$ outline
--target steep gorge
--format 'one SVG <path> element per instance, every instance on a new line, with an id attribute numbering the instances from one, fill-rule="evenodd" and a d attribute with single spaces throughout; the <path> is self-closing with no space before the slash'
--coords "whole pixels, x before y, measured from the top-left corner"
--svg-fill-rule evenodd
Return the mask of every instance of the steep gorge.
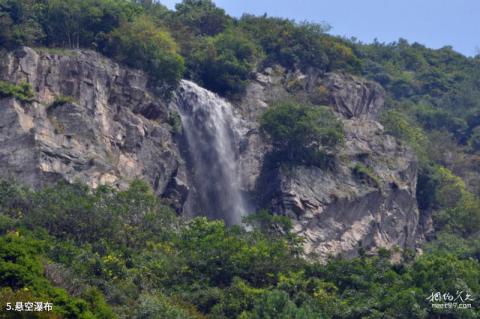
<path id="1" fill-rule="evenodd" d="M 1 174 L 32 186 L 39 186 L 62 180 L 83 182 L 93 187 L 106 183 L 123 188 L 136 177 L 150 181 L 156 193 L 175 207 L 179 213 L 190 215 L 205 214 L 212 218 L 221 218 L 231 224 L 238 223 L 243 215 L 250 211 L 266 208 L 275 213 L 289 216 L 293 221 L 295 230 L 306 238 L 306 251 L 321 258 L 338 254 L 354 256 L 360 247 L 371 250 L 381 247 L 414 247 L 422 235 L 415 195 L 417 171 L 415 155 L 406 146 L 384 132 L 376 118 L 383 105 L 383 91 L 377 84 L 356 77 L 339 74 L 310 74 L 290 73 L 282 69 L 266 69 L 248 87 L 246 93 L 235 106 L 191 82 L 182 81 L 169 104 L 157 95 L 143 72 L 125 68 L 91 51 L 66 51 L 61 54 L 27 48 L 22 48 L 14 52 L 3 52 L 0 64 L 0 79 L 17 83 L 24 81 L 32 84 L 36 99 L 31 103 L 22 103 L 12 97 L 0 99 L 0 164 Z M 338 150 L 334 167 L 327 169 L 311 166 L 283 167 L 270 162 L 268 156 L 270 148 L 259 131 L 257 118 L 273 100 L 302 95 L 311 102 L 330 105 L 345 125 L 346 144 Z M 374 176 L 369 179 L 361 178 L 354 172 L 357 165 L 367 166 Z M 183 126 L 182 132 L 177 132 L 174 121 L 176 111 L 180 114 Z M 69 98 L 67 102 L 55 103 L 61 96 Z"/>

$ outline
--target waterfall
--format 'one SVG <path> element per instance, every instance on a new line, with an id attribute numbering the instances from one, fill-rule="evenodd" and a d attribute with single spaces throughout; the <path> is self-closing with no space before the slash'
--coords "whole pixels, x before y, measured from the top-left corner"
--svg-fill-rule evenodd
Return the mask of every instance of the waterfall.
<path id="1" fill-rule="evenodd" d="M 247 212 L 246 204 L 240 189 L 240 176 L 237 164 L 239 140 L 241 136 L 239 125 L 240 121 L 234 115 L 232 105 L 215 94 L 189 81 L 182 80 L 176 94 L 176 106 L 181 118 L 183 135 L 185 139 L 185 149 L 190 183 L 194 185 L 188 196 L 184 209 L 186 215 L 193 216 L 203 215 L 213 219 L 222 219 L 229 225 L 240 223 L 242 218 Z"/>

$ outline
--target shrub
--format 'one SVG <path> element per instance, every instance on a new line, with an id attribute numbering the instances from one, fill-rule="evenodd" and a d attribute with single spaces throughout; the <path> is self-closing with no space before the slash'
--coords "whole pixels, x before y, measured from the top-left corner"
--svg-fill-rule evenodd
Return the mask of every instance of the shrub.
<path id="1" fill-rule="evenodd" d="M 206 35 L 213 36 L 225 30 L 231 19 L 225 12 L 223 9 L 219 8 L 210 0 L 185 0 L 175 6 L 176 10 L 175 14 L 179 19 L 181 21 L 190 28 L 194 30 L 195 34 Z"/>
<path id="2" fill-rule="evenodd" d="M 382 113 L 381 117 L 381 121 L 385 128 L 386 132 L 404 141 L 415 150 L 421 161 L 427 161 L 427 156 L 426 151 L 428 140 L 423 130 L 411 119 L 407 115 L 396 110 L 389 110 Z"/>
<path id="3" fill-rule="evenodd" d="M 59 106 L 66 104 L 71 104 L 75 102 L 75 99 L 72 97 L 70 96 L 60 95 L 55 98 L 55 99 L 48 107 L 49 109 L 53 109 Z"/>
<path id="4" fill-rule="evenodd" d="M 247 318 L 279 318 L 283 319 L 292 318 L 299 318 L 298 309 L 295 304 L 295 303 L 290 300 L 289 296 L 286 292 L 277 290 L 273 290 L 266 293 L 256 302 L 254 307 L 250 316 L 247 316 Z M 303 317 L 306 318 L 314 318 L 312 317 Z"/>
<path id="5" fill-rule="evenodd" d="M 94 296 L 90 293 L 84 297 L 88 297 L 88 302 L 82 299 L 69 296 L 64 289 L 54 287 L 45 277 L 44 272 L 41 255 L 47 247 L 43 241 L 30 239 L 21 235 L 18 233 L 9 234 L 0 238 L 0 285 L 3 289 L 0 290 L 0 300 L 5 306 L 7 302 L 14 303 L 20 301 L 26 301 L 33 302 L 37 301 L 50 302 L 53 304 L 53 313 L 57 315 L 62 315 L 68 318 L 79 318 L 84 319 L 97 318 L 106 319 L 115 318 L 112 312 L 106 304 L 102 294 L 98 293 Z"/>
<path id="6" fill-rule="evenodd" d="M 167 121 L 168 123 L 171 127 L 172 132 L 177 134 L 182 132 L 182 125 L 181 118 L 178 112 L 172 111 L 173 112 L 169 113 Z"/>
<path id="7" fill-rule="evenodd" d="M 360 65 L 360 61 L 354 52 L 350 44 L 346 41 L 339 38 L 333 37 L 329 35 L 322 35 L 320 38 L 321 50 L 324 51 L 328 59 L 327 71 L 340 70 L 346 70 L 347 72 L 358 73 L 361 69 Z"/>
<path id="8" fill-rule="evenodd" d="M 293 102 L 285 102 L 273 106 L 266 111 L 262 116 L 260 120 L 261 128 L 266 134 L 280 158 L 289 161 L 309 163 L 313 163 L 320 158 L 322 154 L 330 151 L 338 145 L 342 143 L 344 136 L 343 127 L 340 121 L 336 119 L 332 111 L 325 107 L 306 105 Z"/>
<path id="9" fill-rule="evenodd" d="M 454 235 L 447 226 L 440 242 L 421 255 L 400 264 L 390 264 L 391 253 L 383 249 L 377 257 L 364 256 L 347 260 L 340 257 L 327 260 L 325 264 L 302 258 L 298 239 L 291 229 L 291 222 L 285 217 L 273 216 L 264 211 L 247 219 L 250 226 L 247 230 L 237 226 L 227 227 L 221 222 L 198 218 L 173 224 L 162 214 L 155 214 L 158 200 L 146 183 L 135 181 L 127 191 L 119 192 L 107 187 L 91 190 L 77 186 L 65 186 L 28 192 L 18 186 L 0 182 L 0 211 L 15 220 L 15 229 L 11 229 L 11 220 L 6 223 L 7 234 L 0 234 L 0 304 L 15 301 L 39 300 L 54 302 L 52 317 L 79 318 L 116 318 L 109 305 L 120 318 L 342 318 L 347 314 L 352 318 L 376 317 L 401 318 L 424 318 L 435 315 L 450 315 L 449 309 L 435 310 L 425 299 L 434 291 L 453 293 L 460 289 L 471 294 L 479 289 L 479 236 L 470 242 Z M 437 200 L 446 198 L 445 206 L 454 207 L 462 202 L 462 193 L 448 188 L 464 187 L 446 171 L 437 171 L 439 187 L 452 196 L 448 198 L 439 191 Z M 477 318 L 479 304 L 475 297 L 471 308 L 451 318 Z M 85 240 L 93 225 L 98 233 L 92 240 Z M 64 215 L 71 215 L 67 223 L 59 223 Z M 461 217 L 474 226 L 479 221 Z M 41 214 L 40 218 L 32 222 L 32 217 Z M 24 203 L 26 196 L 33 204 Z M 35 230 L 27 229 L 33 222 Z M 452 215 L 454 224 L 458 215 Z M 138 244 L 127 247 L 132 241 Z"/>
<path id="10" fill-rule="evenodd" d="M 445 129 L 449 132 L 453 133 L 456 137 L 461 137 L 466 130 L 468 126 L 465 120 L 455 116 L 446 110 L 437 108 L 427 104 L 420 104 L 415 106 L 415 114 L 418 121 L 425 129 L 430 130 L 435 130 Z"/>
<path id="11" fill-rule="evenodd" d="M 324 70 L 328 63 L 328 59 L 323 48 L 321 37 L 327 28 L 321 25 L 307 23 L 301 24 L 297 24 L 293 21 L 285 19 L 268 17 L 258 17 L 251 15 L 243 15 L 239 22 L 240 27 L 248 34 L 257 41 L 266 54 L 265 65 L 270 65 L 279 64 L 290 69 L 306 66 L 318 68 Z"/>
<path id="12" fill-rule="evenodd" d="M 183 74 L 184 68 L 184 63 L 183 59 L 177 52 L 177 48 L 176 44 L 167 31 L 155 25 L 153 21 L 147 16 L 139 16 L 131 22 L 125 22 L 118 28 L 111 32 L 109 36 L 109 42 L 107 50 L 108 54 L 118 61 L 132 67 L 141 69 L 147 72 L 158 85 L 165 91 L 175 86 Z"/>
<path id="13" fill-rule="evenodd" d="M 34 97 L 34 92 L 33 94 L 32 88 L 30 84 L 26 82 L 21 82 L 18 85 L 14 83 L 0 80 L 0 97 L 13 97 L 23 102 L 32 102 Z"/>
<path id="14" fill-rule="evenodd" d="M 353 174 L 363 182 L 369 185 L 371 185 L 378 188 L 380 185 L 379 180 L 375 173 L 371 168 L 364 165 L 360 163 L 357 163 L 352 169 Z"/>
<path id="15" fill-rule="evenodd" d="M 459 234 L 467 237 L 480 231 L 480 200 L 468 190 L 463 180 L 444 167 L 437 167 L 435 172 L 437 183 L 435 191 L 435 200 L 436 208 L 440 210 L 433 215 L 434 226 L 439 230 L 445 229 L 453 233 Z"/>
<path id="16" fill-rule="evenodd" d="M 145 295 L 140 296 L 141 303 L 138 306 L 135 312 L 133 319 L 189 319 L 189 318 L 193 319 L 194 317 L 190 315 L 187 311 L 181 308 L 177 305 L 171 301 L 165 296 L 161 294 L 151 295 L 143 294 Z"/>
<path id="17" fill-rule="evenodd" d="M 140 181 L 134 181 L 129 189 L 118 193 L 110 187 L 104 186 L 91 190 L 80 184 L 69 185 L 64 183 L 44 189 L 33 196 L 33 205 L 24 223 L 31 229 L 42 227 L 48 230 L 50 234 L 63 239 L 84 243 L 98 244 L 102 238 L 108 238 L 110 245 L 133 247 L 141 246 L 152 237 L 158 237 L 162 234 L 169 233 L 161 226 L 168 224 L 173 214 L 169 209 L 160 204 L 148 184 Z"/>
<path id="18" fill-rule="evenodd" d="M 259 49 L 251 39 L 237 30 L 229 30 L 209 39 L 197 50 L 193 54 L 191 66 L 198 78 L 197 80 L 209 89 L 223 95 L 229 95 L 242 92 L 253 71 L 261 57 L 261 53 Z"/>
<path id="19" fill-rule="evenodd" d="M 480 126 L 478 126 L 473 129 L 469 139 L 468 141 L 468 145 L 470 146 L 473 151 L 480 151 Z"/>

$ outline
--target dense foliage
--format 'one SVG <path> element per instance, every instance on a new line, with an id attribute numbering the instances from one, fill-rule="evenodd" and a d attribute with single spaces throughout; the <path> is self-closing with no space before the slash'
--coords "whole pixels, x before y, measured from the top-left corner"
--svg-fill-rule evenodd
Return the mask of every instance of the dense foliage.
<path id="1" fill-rule="evenodd" d="M 146 70 L 150 74 L 153 79 L 162 81 L 167 85 L 174 86 L 183 72 L 183 58 L 177 54 L 177 48 L 175 43 L 167 31 L 160 29 L 152 22 L 148 16 L 137 16 L 133 21 L 123 23 L 116 29 L 111 32 L 106 52 L 115 59 L 132 67 Z"/>
<path id="2" fill-rule="evenodd" d="M 427 297 L 438 291 L 454 294 L 460 289 L 471 294 L 480 289 L 480 243 L 453 243 L 450 235 L 427 247 L 428 253 L 416 257 L 407 251 L 403 252 L 401 264 L 391 264 L 390 256 L 402 252 L 381 250 L 376 257 L 361 256 L 352 260 L 332 259 L 325 265 L 300 258 L 302 240 L 292 233 L 290 219 L 263 212 L 250 216 L 246 221 L 250 226 L 248 231 L 238 226 L 229 228 L 220 221 L 207 221 L 204 217 L 186 221 L 180 219 L 157 199 L 149 187 L 143 182 L 134 182 L 128 190 L 119 192 L 107 187 L 92 190 L 82 185 L 60 185 L 33 191 L 3 180 L 0 184 L 0 302 L 5 303 L 19 300 L 53 302 L 52 318 L 309 318 L 427 318 L 437 314 L 449 314 L 449 318 L 474 318 L 478 317 L 478 299 L 471 301 L 473 309 L 455 310 L 433 310 Z"/>
<path id="3" fill-rule="evenodd" d="M 0 45 L 10 48 L 20 45 L 96 49 L 131 66 L 145 69 L 155 78 L 171 83 L 179 79 L 183 73 L 182 55 L 188 68 L 185 75 L 203 83 L 211 89 L 227 95 L 239 92 L 256 69 L 278 64 L 288 69 L 308 70 L 312 68 L 325 72 L 337 70 L 365 75 L 381 83 L 396 100 L 407 99 L 423 105 L 420 117 L 429 122 L 433 119 L 435 126 L 454 125 L 464 133 L 470 134 L 471 129 L 461 125 L 478 125 L 472 107 L 478 110 L 478 62 L 474 59 L 468 59 L 447 47 L 437 50 L 431 50 L 419 44 L 410 44 L 404 40 L 390 44 L 375 43 L 368 45 L 328 35 L 329 26 L 310 23 L 298 23 L 285 19 L 263 16 L 245 15 L 238 19 L 230 17 L 210 0 L 186 0 L 176 5 L 176 11 L 171 11 L 156 1 L 148 0 L 0 0 Z M 469 109 L 465 115 L 459 108 Z M 452 114 L 451 106 L 457 110 Z"/>
<path id="4" fill-rule="evenodd" d="M 4 26 L 0 32 L 0 43 L 9 49 L 21 45 L 72 48 L 86 48 L 95 49 L 129 66 L 144 69 L 150 74 L 157 84 L 166 88 L 173 87 L 183 74 L 184 67 L 182 58 L 177 52 L 177 47 L 167 30 L 160 25 L 151 21 L 149 16 L 145 15 L 142 7 L 132 1 L 124 0 L 43 0 L 39 1 L 25 0 L 0 0 L 0 25 Z"/>
<path id="5" fill-rule="evenodd" d="M 300 23 L 284 19 L 246 15 L 240 19 L 232 18 L 210 0 L 186 0 L 178 4 L 175 11 L 170 11 L 158 2 L 145 0 L 82 0 L 0 0 L 0 45 L 10 49 L 20 45 L 54 47 L 95 49 L 129 66 L 146 70 L 161 87 L 172 88 L 184 73 L 184 59 L 187 67 L 185 75 L 199 82 L 208 88 L 224 95 L 232 96 L 242 91 L 255 70 L 259 67 L 278 64 L 291 69 L 296 68 L 307 69 L 313 67 L 325 71 L 341 69 L 359 73 L 361 61 L 355 56 L 353 43 L 326 34 L 327 27 L 318 24 Z"/>
<path id="6" fill-rule="evenodd" d="M 13 97 L 17 99 L 22 102 L 30 102 L 34 99 L 34 94 L 30 84 L 23 82 L 18 85 L 14 83 L 9 82 L 0 80 L 0 98 L 7 97 Z"/>
<path id="7" fill-rule="evenodd" d="M 273 146 L 278 153 L 276 157 L 282 159 L 298 163 L 300 162 L 313 163 L 319 162 L 323 155 L 331 151 L 339 144 L 343 141 L 343 128 L 341 122 L 337 120 L 331 111 L 326 107 L 306 105 L 295 102 L 283 102 L 268 109 L 262 116 L 260 122 L 261 128 L 269 137 Z"/>
<path id="8" fill-rule="evenodd" d="M 222 94 L 231 93 L 229 94 L 241 93 L 250 77 L 252 71 L 260 59 L 260 52 L 254 42 L 241 32 L 228 31 L 207 39 L 204 44 L 194 51 L 190 63 L 190 69 L 194 70 L 193 75 L 196 80 L 207 88 L 218 92 Z"/>

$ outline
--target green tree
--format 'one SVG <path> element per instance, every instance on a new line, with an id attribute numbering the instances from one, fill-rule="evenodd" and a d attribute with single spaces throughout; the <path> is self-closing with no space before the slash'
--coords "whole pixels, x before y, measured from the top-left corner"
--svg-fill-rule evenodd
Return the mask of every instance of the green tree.
<path id="1" fill-rule="evenodd" d="M 480 230 L 480 200 L 468 190 L 463 180 L 444 167 L 438 167 L 436 172 L 438 183 L 435 192 L 435 200 L 438 211 L 433 216 L 434 224 L 438 230 L 446 229 L 454 233 L 459 234 L 465 237 L 475 234 Z"/>
<path id="2" fill-rule="evenodd" d="M 42 13 L 42 24 L 47 36 L 46 43 L 49 46 L 59 46 L 71 48 L 97 48 L 102 49 L 105 45 L 106 35 L 123 22 L 131 20 L 133 16 L 140 14 L 140 8 L 136 6 L 129 1 L 123 0 L 118 1 L 106 0 L 86 0 L 82 1 L 72 0 L 48 0 Z"/>
<path id="3" fill-rule="evenodd" d="M 165 90 L 175 86 L 183 74 L 184 68 L 184 63 L 183 59 L 177 52 L 177 48 L 176 44 L 167 31 L 155 25 L 148 16 L 139 16 L 132 21 L 124 23 L 118 28 L 111 32 L 110 39 L 107 51 L 115 59 L 129 66 L 145 70 L 155 81 L 159 85 Z"/>
<path id="4" fill-rule="evenodd" d="M 384 112 L 381 116 L 381 121 L 385 128 L 386 132 L 404 141 L 415 150 L 422 163 L 428 161 L 428 154 L 426 154 L 427 144 L 428 146 L 428 140 L 423 130 L 406 114 L 397 110 L 391 109 Z"/>
<path id="5" fill-rule="evenodd" d="M 298 310 L 295 304 L 290 300 L 289 296 L 286 292 L 277 290 L 273 290 L 273 291 L 265 293 L 255 305 L 250 316 L 246 316 L 246 318 L 273 319 L 273 318 L 286 319 L 298 318 L 297 316 Z"/>
<path id="6" fill-rule="evenodd" d="M 473 129 L 468 141 L 468 144 L 472 149 L 473 150 L 477 152 L 480 151 L 480 126 L 478 126 Z"/>
<path id="7" fill-rule="evenodd" d="M 316 24 L 297 24 L 293 21 L 285 19 L 266 17 L 267 16 L 258 17 L 251 15 L 243 15 L 239 22 L 240 27 L 261 45 L 266 54 L 265 65 L 279 64 L 290 69 L 306 66 L 324 69 L 328 63 L 328 59 L 322 47 L 321 38 L 327 27 Z"/>
<path id="8" fill-rule="evenodd" d="M 195 318 L 192 316 L 185 310 L 176 305 L 165 296 L 158 293 L 154 295 L 145 294 L 140 297 L 141 303 L 136 307 L 133 319 L 191 319 Z"/>
<path id="9" fill-rule="evenodd" d="M 193 53 L 192 59 L 189 63 L 190 68 L 194 73 L 194 77 L 207 88 L 221 94 L 233 94 L 242 92 L 245 86 L 261 57 L 261 53 L 253 41 L 248 37 L 237 30 L 231 29 L 214 37 L 207 39 L 205 43 Z"/>
<path id="10" fill-rule="evenodd" d="M 45 28 L 47 31 L 47 40 L 49 44 L 58 44 L 65 47 L 72 48 L 79 48 L 80 46 L 81 23 L 80 14 L 82 9 L 80 1 L 70 0 L 51 0 L 46 3 L 45 14 L 45 18 L 48 22 L 45 23 Z"/>
<path id="11" fill-rule="evenodd" d="M 343 141 L 343 128 L 341 122 L 336 119 L 332 111 L 325 107 L 306 105 L 293 102 L 283 102 L 269 108 L 262 116 L 260 120 L 261 128 L 266 134 L 280 157 L 289 161 L 312 162 L 324 152 L 330 151 Z"/>
<path id="12" fill-rule="evenodd" d="M 43 6 L 43 3 L 33 0 L 0 0 L 0 45 L 10 48 L 20 45 L 29 45 L 31 46 L 41 44 L 45 36 L 44 32 L 39 22 Z"/>
<path id="13" fill-rule="evenodd" d="M 196 34 L 212 36 L 216 35 L 224 31 L 231 21 L 231 17 L 227 16 L 224 10 L 218 7 L 210 0 L 184 0 L 175 6 L 176 10 L 175 15 L 181 22 L 193 30 Z"/>
<path id="14" fill-rule="evenodd" d="M 28 301 L 33 302 L 37 301 L 50 302 L 53 304 L 53 313 L 60 316 L 84 319 L 112 319 L 116 317 L 111 310 L 106 304 L 103 295 L 97 292 L 94 294 L 90 291 L 84 294 L 87 300 L 69 296 L 64 289 L 54 287 L 44 276 L 44 266 L 42 263 L 42 255 L 46 249 L 46 245 L 41 241 L 28 238 L 23 236 L 17 232 L 0 237 L 0 301 L 5 305 L 7 301 L 14 304 L 20 300 L 24 302 Z"/>

